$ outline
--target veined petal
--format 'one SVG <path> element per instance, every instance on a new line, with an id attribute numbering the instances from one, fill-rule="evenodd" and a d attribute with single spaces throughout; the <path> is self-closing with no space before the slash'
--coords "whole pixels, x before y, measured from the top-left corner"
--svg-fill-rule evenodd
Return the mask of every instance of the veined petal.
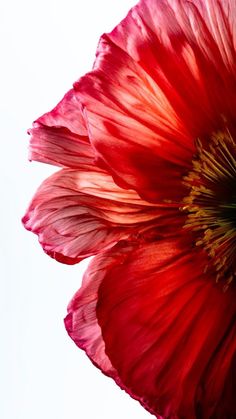
<path id="1" fill-rule="evenodd" d="M 141 200 L 135 191 L 129 191 L 119 188 L 110 176 L 103 171 L 88 165 L 86 171 L 84 167 L 80 170 L 64 169 L 49 177 L 40 187 L 36 193 L 23 219 L 25 227 L 37 234 L 46 253 L 58 260 L 65 263 L 75 263 L 86 257 L 96 254 L 103 250 L 111 247 L 120 240 L 131 236 L 138 238 L 146 234 L 149 238 L 149 232 L 158 218 L 166 218 L 161 209 Z M 170 207 L 170 216 L 172 211 Z M 154 232 L 150 231 L 152 236 Z"/>
<path id="2" fill-rule="evenodd" d="M 28 131 L 31 136 L 29 150 L 29 159 L 60 166 L 64 166 L 72 168 L 76 168 L 82 164 L 91 164 L 95 158 L 94 153 L 89 141 L 86 125 L 82 112 L 82 107 L 76 96 L 76 93 L 72 88 L 51 112 L 45 114 L 34 122 L 32 129 Z"/>
<path id="3" fill-rule="evenodd" d="M 84 105 L 89 127 L 89 133 L 91 144 L 95 147 L 97 156 L 97 164 L 104 168 L 112 174 L 116 182 L 123 188 L 135 188 L 144 199 L 160 202 L 167 197 L 165 193 L 167 188 L 169 193 L 168 199 L 176 200 L 179 195 L 176 187 L 170 189 L 167 185 L 174 178 L 179 185 L 182 177 L 189 170 L 193 149 L 193 142 L 189 141 L 189 136 L 170 104 L 159 88 L 142 68 L 136 63 L 123 51 L 111 43 L 108 38 L 101 38 L 99 49 L 101 55 L 98 68 L 81 79 L 74 86 L 81 101 Z M 165 176 L 162 175 L 165 167 Z"/>
<path id="4" fill-rule="evenodd" d="M 221 1 L 207 0 L 141 0 L 138 5 L 131 10 L 126 19 L 109 34 L 110 39 L 142 66 L 164 92 L 185 125 L 189 126 L 190 132 L 197 135 L 205 131 L 204 127 L 214 125 L 221 112 L 235 116 L 235 112 L 232 108 L 235 99 L 232 89 L 235 85 L 236 68 L 235 63 L 236 52 L 235 43 L 235 25 L 234 20 L 235 4 L 230 0 Z"/>
<path id="5" fill-rule="evenodd" d="M 235 23 L 236 3 L 231 0 L 141 0 L 110 34 L 103 35 L 99 43 L 94 69 L 76 83 L 55 109 L 37 120 L 31 132 L 30 158 L 67 167 L 46 180 L 38 190 L 23 220 L 26 227 L 36 233 L 46 253 L 63 263 L 75 263 L 88 256 L 96 255 L 85 274 L 82 286 L 70 304 L 65 322 L 69 334 L 78 346 L 84 349 L 94 364 L 115 381 L 150 412 L 162 419 L 227 419 L 236 417 L 235 387 L 236 365 L 236 329 L 234 249 L 235 245 L 235 203 L 234 184 L 235 178 L 236 96 L 236 28 Z"/>
<path id="6" fill-rule="evenodd" d="M 229 0 L 224 2 L 174 0 L 142 0 L 112 32 L 102 37 L 98 49 L 94 70 L 74 85 L 81 102 L 85 107 L 86 116 L 88 120 L 90 140 L 98 152 L 100 160 L 123 187 L 133 187 L 148 199 L 158 200 L 158 186 L 160 182 L 160 172 L 166 161 L 170 164 L 166 176 L 172 176 L 172 170 L 177 174 L 179 179 L 188 166 L 193 151 L 193 143 L 197 137 L 207 135 L 222 125 L 222 116 L 231 122 L 235 116 L 236 101 L 234 93 L 236 87 L 235 70 L 235 29 L 229 20 L 230 8 L 234 8 Z"/>
<path id="7" fill-rule="evenodd" d="M 118 378 L 117 373 L 105 353 L 105 348 L 100 326 L 98 325 L 96 311 L 96 307 L 98 295 L 98 291 L 102 281 L 107 272 L 107 270 L 117 262 L 116 258 L 118 255 L 122 258 L 122 253 L 117 252 L 115 248 L 121 249 L 118 244 L 113 250 L 112 254 L 105 252 L 93 258 L 89 265 L 89 267 L 83 277 L 83 282 L 82 286 L 73 298 L 68 306 L 68 314 L 65 320 L 65 324 L 67 331 L 70 336 L 79 347 L 84 350 L 94 364 L 102 370 L 106 375 Z M 129 249 L 133 249 L 132 244 Z M 123 256 L 125 258 L 126 253 Z"/>
<path id="8" fill-rule="evenodd" d="M 37 122 L 50 127 L 63 127 L 67 128 L 71 132 L 80 136 L 87 136 L 87 129 L 82 110 L 82 106 L 78 99 L 78 98 L 74 89 L 69 90 L 63 98 L 52 111 L 46 113 L 37 120 Z"/>
<path id="9" fill-rule="evenodd" d="M 235 315 L 225 332 L 224 338 L 222 339 L 213 356 L 209 364 L 202 381 L 199 386 L 199 392 L 202 397 L 202 405 L 199 411 L 202 412 L 202 417 L 206 418 L 210 417 L 217 418 L 232 418 L 236 417 L 235 391 L 236 379 L 236 345 L 235 336 L 236 334 Z"/>
<path id="10" fill-rule="evenodd" d="M 117 372 L 111 363 L 105 351 L 105 346 L 101 329 L 98 323 L 96 308 L 97 304 L 99 288 L 108 270 L 119 263 L 122 263 L 127 256 L 127 254 L 131 252 L 137 247 L 137 243 L 129 243 L 120 242 L 110 251 L 104 252 L 98 255 L 91 261 L 89 266 L 83 277 L 83 282 L 82 286 L 73 298 L 68 306 L 68 313 L 65 319 L 65 326 L 69 335 L 79 348 L 83 349 L 96 367 L 100 368 L 103 373 L 108 376 L 113 378 L 120 387 L 126 390 L 131 396 L 135 398 L 135 396 L 121 381 Z"/>
<path id="11" fill-rule="evenodd" d="M 203 274 L 204 257 L 196 252 L 190 256 L 184 243 L 177 240 L 164 240 L 157 243 L 140 246 L 128 244 L 121 243 L 94 261 L 86 276 L 89 282 L 85 282 L 69 307 L 69 333 L 78 345 L 86 350 L 88 354 L 103 371 L 107 372 L 102 363 L 105 358 L 114 374 L 113 378 L 134 397 L 138 399 L 150 412 L 171 419 L 184 417 L 188 418 L 201 417 L 205 419 L 212 416 L 218 418 L 221 412 L 229 412 L 229 417 L 236 413 L 230 368 L 235 368 L 235 344 L 233 343 L 235 311 L 234 293 L 229 292 L 223 293 L 221 288 Z M 96 357 L 97 341 L 103 348 Z M 225 410 L 224 395 L 230 403 Z M 90 333 L 95 323 L 97 334 Z"/>
<path id="12" fill-rule="evenodd" d="M 37 122 L 35 122 L 32 129 L 29 130 L 30 136 L 29 159 L 59 166 L 63 166 L 71 168 L 77 168 L 81 166 L 91 164 L 95 158 L 92 148 L 87 137 L 79 136 L 70 132 L 67 128 L 61 127 L 50 127 Z"/>

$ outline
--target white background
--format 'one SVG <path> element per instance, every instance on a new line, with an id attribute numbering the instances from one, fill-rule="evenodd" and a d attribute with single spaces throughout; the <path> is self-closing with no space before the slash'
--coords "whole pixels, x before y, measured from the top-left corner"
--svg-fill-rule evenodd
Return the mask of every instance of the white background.
<path id="1" fill-rule="evenodd" d="M 0 296 L 1 323 L 0 370 L 0 419 L 143 419 L 151 417 L 140 405 L 123 392 L 109 379 L 101 374 L 67 336 L 63 323 L 67 304 L 79 286 L 86 263 L 72 267 L 59 264 L 45 255 L 39 245 L 36 237 L 22 228 L 20 220 L 30 199 L 39 183 L 56 168 L 27 161 L 27 138 L 26 131 L 34 119 L 55 106 L 76 79 L 91 69 L 99 36 L 104 32 L 110 31 L 126 14 L 135 0 L 27 0 L 4 0 L 0 6 L 0 123 L 1 139 L 0 168 L 1 172 L 0 205 L 1 238 L 0 247 L 1 291 Z"/>

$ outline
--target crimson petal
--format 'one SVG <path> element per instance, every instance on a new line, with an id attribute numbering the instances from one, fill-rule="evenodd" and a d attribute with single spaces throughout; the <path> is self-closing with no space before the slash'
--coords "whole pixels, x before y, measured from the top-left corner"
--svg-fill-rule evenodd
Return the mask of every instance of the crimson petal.
<path id="1" fill-rule="evenodd" d="M 98 253 L 103 250 L 109 248 L 122 239 L 141 236 L 142 232 L 149 231 L 156 221 L 162 214 L 160 209 L 150 205 L 147 201 L 142 201 L 135 191 L 129 191 L 119 188 L 113 181 L 112 177 L 103 171 L 87 165 L 86 168 L 82 166 L 81 170 L 63 169 L 45 180 L 36 193 L 23 219 L 25 227 L 37 234 L 46 253 L 58 260 L 65 263 L 77 263 L 82 259 Z"/>
<path id="2" fill-rule="evenodd" d="M 190 256 L 185 248 L 186 244 L 176 240 L 164 240 L 158 243 L 141 246 L 121 243 L 94 261 L 86 276 L 85 282 L 69 307 L 69 314 L 66 323 L 69 333 L 78 345 L 84 349 L 96 364 L 106 373 L 111 376 L 134 397 L 136 398 L 152 413 L 173 419 L 179 417 L 226 418 L 225 411 L 232 417 L 235 413 L 231 369 L 235 367 L 235 345 L 233 338 L 235 331 L 235 309 L 234 294 L 230 292 L 222 293 L 222 289 L 202 273 L 205 261 L 203 255 L 196 252 Z M 96 324 L 96 334 L 91 332 Z"/>
<path id="3" fill-rule="evenodd" d="M 235 5 L 229 0 L 224 2 L 208 0 L 204 2 L 199 0 L 188 1 L 182 0 L 142 0 L 114 30 L 101 38 L 93 71 L 75 83 L 75 89 L 85 108 L 89 126 L 90 140 L 98 152 L 100 163 L 113 173 L 114 178 L 121 186 L 134 188 L 146 199 L 158 201 L 163 195 L 163 190 L 167 187 L 174 200 L 176 187 L 170 190 L 168 179 L 175 177 L 179 183 L 183 174 L 188 168 L 194 151 L 193 144 L 196 138 L 219 128 L 222 124 L 222 114 L 231 124 L 235 117 L 236 100 L 234 94 L 236 86 L 235 53 L 235 29 L 230 18 L 235 10 Z M 160 175 L 165 166 L 165 176 Z"/>

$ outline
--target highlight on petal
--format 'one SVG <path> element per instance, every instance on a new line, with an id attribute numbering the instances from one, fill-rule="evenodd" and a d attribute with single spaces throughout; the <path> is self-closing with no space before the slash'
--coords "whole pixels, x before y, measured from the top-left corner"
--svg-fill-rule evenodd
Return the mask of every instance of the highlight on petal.
<path id="1" fill-rule="evenodd" d="M 73 85 L 86 109 L 86 113 L 89 129 L 90 142 L 96 148 L 97 164 L 104 168 L 112 174 L 115 180 L 121 187 L 136 189 L 143 198 L 151 201 L 158 202 L 162 201 L 164 193 L 160 187 L 160 181 L 164 191 L 168 188 L 169 199 L 177 200 L 177 186 L 170 187 L 169 183 L 175 180 L 179 184 L 182 177 L 188 170 L 193 148 L 192 142 L 188 140 L 188 134 L 178 119 L 175 113 L 161 91 L 141 68 L 126 54 L 109 43 L 106 37 L 101 40 L 99 49 L 102 56 L 101 64 L 102 68 L 96 69 Z M 166 165 L 165 176 L 160 176 Z"/>
<path id="2" fill-rule="evenodd" d="M 147 234 L 156 221 L 162 214 L 161 210 L 140 199 L 136 192 L 121 189 L 114 183 L 112 177 L 95 167 L 87 165 L 87 169 L 76 170 L 64 169 L 49 177 L 40 187 L 36 193 L 23 219 L 23 223 L 27 229 L 37 234 L 45 252 L 54 258 L 65 263 L 77 263 L 82 259 L 98 253 L 103 250 L 111 247 L 120 240 L 131 236 L 137 238 L 143 234 Z"/>
<path id="3" fill-rule="evenodd" d="M 236 87 L 235 56 L 235 30 L 229 19 L 230 9 L 234 7 L 229 0 L 224 2 L 208 0 L 204 2 L 200 1 L 170 0 L 142 0 L 131 10 L 126 18 L 110 33 L 101 38 L 93 71 L 80 79 L 75 86 L 79 99 L 85 108 L 89 127 L 90 141 L 97 150 L 100 161 L 113 175 L 115 180 L 123 187 L 131 187 L 137 190 L 145 199 L 158 200 L 160 183 L 177 174 L 179 182 L 190 161 L 194 151 L 193 144 L 196 138 L 218 128 L 222 123 L 222 114 L 232 122 L 235 117 L 236 100 L 234 92 Z M 166 163 L 169 166 L 161 180 L 160 173 Z"/>
<path id="4" fill-rule="evenodd" d="M 55 109 L 38 119 L 31 130 L 30 158 L 64 167 L 40 185 L 23 219 L 26 228 L 37 234 L 45 252 L 62 263 L 77 263 L 83 258 L 95 255 L 84 277 L 82 286 L 69 305 L 65 325 L 70 336 L 95 364 L 159 419 L 232 419 L 236 417 L 235 389 L 236 366 L 235 245 L 236 122 L 236 3 L 231 0 L 141 0 L 112 32 L 101 37 L 93 70 L 77 81 Z"/>
<path id="5" fill-rule="evenodd" d="M 93 260 L 85 275 L 82 287 L 75 296 L 68 308 L 68 315 L 65 321 L 68 332 L 77 345 L 85 350 L 94 363 L 106 374 L 112 376 L 120 386 L 141 402 L 146 409 L 157 416 L 161 415 L 165 418 L 224 417 L 226 411 L 230 418 L 235 414 L 234 391 L 232 385 L 234 379 L 231 372 L 235 371 L 235 343 L 233 337 L 235 333 L 235 305 L 233 293 L 225 293 L 212 281 L 208 281 L 202 272 L 204 257 L 197 252 L 190 256 L 186 244 L 174 239 L 143 245 L 123 242 Z"/>

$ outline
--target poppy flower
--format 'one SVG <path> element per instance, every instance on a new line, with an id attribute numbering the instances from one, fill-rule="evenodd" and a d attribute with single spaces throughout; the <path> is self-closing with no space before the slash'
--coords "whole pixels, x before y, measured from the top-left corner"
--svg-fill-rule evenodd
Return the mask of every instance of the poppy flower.
<path id="1" fill-rule="evenodd" d="M 62 168 L 42 184 L 36 193 L 23 220 L 26 228 L 37 234 L 45 252 L 60 262 L 72 264 L 96 254 L 85 273 L 81 287 L 69 305 L 65 325 L 70 336 L 89 356 L 94 364 L 158 418 L 179 419 L 203 418 L 222 419 L 236 418 L 236 304 L 236 258 L 236 2 L 232 0 L 141 0 L 112 32 L 101 37 L 93 70 L 77 81 L 55 109 L 38 119 L 31 130 L 30 159 L 57 165 Z"/>

